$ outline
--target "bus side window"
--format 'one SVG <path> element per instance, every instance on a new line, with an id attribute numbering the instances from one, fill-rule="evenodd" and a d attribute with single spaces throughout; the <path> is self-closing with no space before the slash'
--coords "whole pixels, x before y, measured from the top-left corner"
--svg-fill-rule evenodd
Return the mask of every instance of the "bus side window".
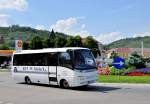
<path id="1" fill-rule="evenodd" d="M 59 56 L 59 66 L 61 66 L 72 69 L 72 64 L 70 54 L 66 52 L 62 52 L 64 53 L 60 53 Z"/>
<path id="2" fill-rule="evenodd" d="M 13 65 L 16 66 L 21 66 L 22 64 L 22 56 L 20 55 L 14 55 L 13 61 Z"/>
<path id="3" fill-rule="evenodd" d="M 47 62 L 48 66 L 57 66 L 58 61 L 58 57 L 57 53 L 48 53 L 47 56 Z"/>

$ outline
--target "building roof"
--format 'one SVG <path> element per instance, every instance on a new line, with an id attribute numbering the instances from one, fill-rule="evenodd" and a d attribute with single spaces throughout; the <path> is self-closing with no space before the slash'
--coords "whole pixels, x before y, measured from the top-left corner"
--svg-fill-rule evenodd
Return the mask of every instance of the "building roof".
<path id="1" fill-rule="evenodd" d="M 142 49 L 140 48 L 114 48 L 108 51 L 115 51 L 119 53 L 130 53 L 136 51 L 137 52 L 141 52 Z M 150 52 L 150 48 L 143 48 L 143 51 L 146 52 Z"/>
<path id="2" fill-rule="evenodd" d="M 0 56 L 11 56 L 15 51 L 16 50 L 0 50 Z"/>

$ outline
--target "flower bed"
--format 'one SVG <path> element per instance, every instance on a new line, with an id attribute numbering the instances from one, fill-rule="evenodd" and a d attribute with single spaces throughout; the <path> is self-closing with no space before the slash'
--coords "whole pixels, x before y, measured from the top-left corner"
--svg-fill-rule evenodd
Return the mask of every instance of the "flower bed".
<path id="1" fill-rule="evenodd" d="M 150 74 L 150 68 L 143 68 L 141 69 L 136 69 L 136 72 L 141 72 L 146 74 Z"/>
<path id="2" fill-rule="evenodd" d="M 142 72 L 131 72 L 126 75 L 131 76 L 150 76 L 150 74 L 145 74 Z"/>
<path id="3" fill-rule="evenodd" d="M 110 69 L 108 68 L 98 68 L 98 74 L 105 75 L 109 75 L 110 73 Z"/>

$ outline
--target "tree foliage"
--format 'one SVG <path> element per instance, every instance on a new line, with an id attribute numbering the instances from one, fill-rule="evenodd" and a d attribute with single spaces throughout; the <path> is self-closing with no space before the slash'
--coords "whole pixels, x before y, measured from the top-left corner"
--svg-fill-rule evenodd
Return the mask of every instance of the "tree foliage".
<path id="1" fill-rule="evenodd" d="M 89 37 L 85 38 L 85 40 L 83 44 L 83 46 L 88 48 L 93 49 L 93 48 L 98 49 L 98 44 L 96 40 L 92 38 L 94 37 L 91 36 L 87 36 Z"/>
<path id="2" fill-rule="evenodd" d="M 38 36 L 37 36 L 33 38 L 30 43 L 30 48 L 33 49 L 42 49 L 43 48 L 43 44 L 42 39 Z"/>
<path id="3" fill-rule="evenodd" d="M 58 36 L 55 38 L 55 47 L 60 48 L 61 47 L 65 47 L 66 46 L 66 42 L 67 42 L 66 38 Z"/>
<path id="4" fill-rule="evenodd" d="M 29 43 L 27 42 L 23 42 L 23 49 L 25 50 L 29 49 Z"/>
<path id="5" fill-rule="evenodd" d="M 86 37 L 83 43 L 83 47 L 90 48 L 92 51 L 95 57 L 97 57 L 97 54 L 99 54 L 98 45 L 97 41 L 94 39 L 92 38 L 94 37 L 89 36 L 87 37 Z"/>
<path id="6" fill-rule="evenodd" d="M 47 38 L 44 42 L 44 47 L 47 48 L 53 48 L 55 45 L 55 41 L 49 38 Z"/>
<path id="7" fill-rule="evenodd" d="M 5 44 L 0 46 L 0 50 L 9 50 L 10 49 L 8 45 Z"/>
<path id="8" fill-rule="evenodd" d="M 67 41 L 66 46 L 69 47 L 75 47 L 76 46 L 74 37 L 73 36 L 69 36 L 67 39 Z"/>

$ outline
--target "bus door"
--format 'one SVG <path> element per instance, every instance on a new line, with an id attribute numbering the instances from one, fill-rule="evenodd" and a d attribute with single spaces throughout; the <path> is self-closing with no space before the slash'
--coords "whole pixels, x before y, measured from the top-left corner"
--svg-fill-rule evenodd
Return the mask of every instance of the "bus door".
<path id="1" fill-rule="evenodd" d="M 55 85 L 57 84 L 57 61 L 58 63 L 57 53 L 56 52 L 54 53 L 48 53 L 48 57 L 46 58 L 48 58 L 48 62 L 49 68 L 48 67 L 49 71 L 48 69 L 49 72 L 48 73 L 49 83 Z"/>
<path id="2" fill-rule="evenodd" d="M 50 84 L 57 84 L 57 73 L 56 66 L 49 66 L 49 80 Z"/>

